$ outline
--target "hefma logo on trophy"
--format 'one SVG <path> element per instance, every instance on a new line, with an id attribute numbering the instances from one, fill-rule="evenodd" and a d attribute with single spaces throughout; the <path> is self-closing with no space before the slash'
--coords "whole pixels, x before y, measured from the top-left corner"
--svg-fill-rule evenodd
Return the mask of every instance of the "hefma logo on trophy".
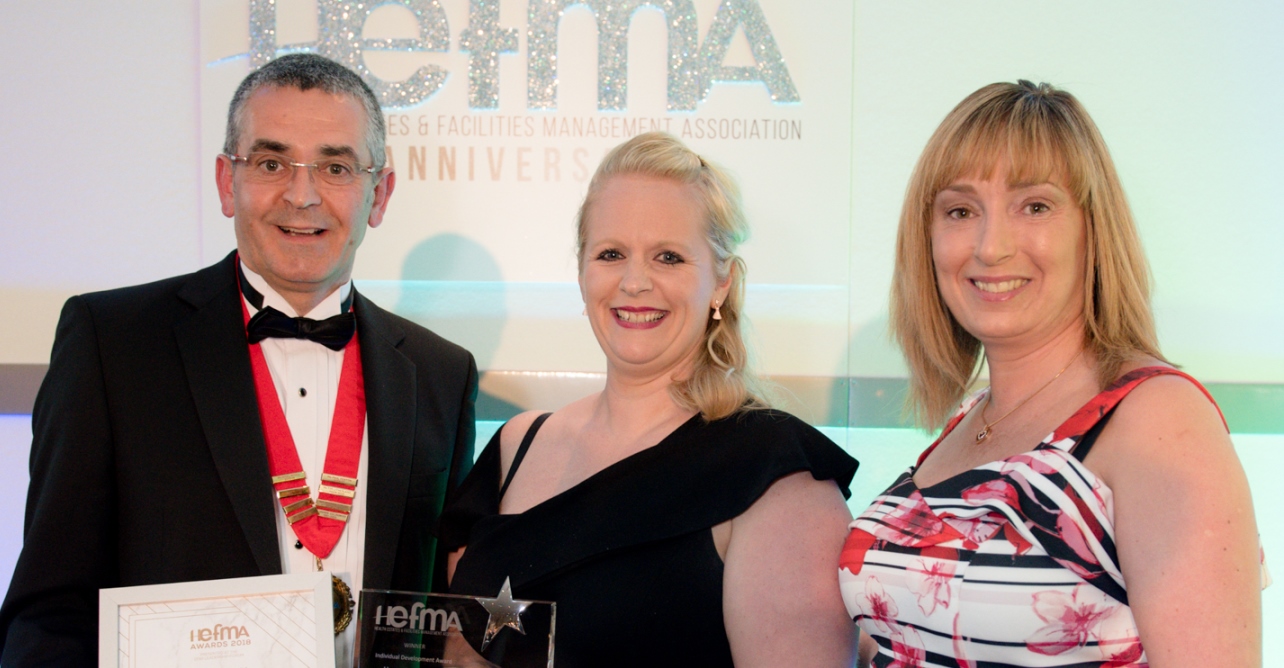
<path id="1" fill-rule="evenodd" d="M 409 610 L 403 606 L 391 605 L 387 606 L 379 605 L 376 609 L 374 624 L 380 631 L 392 631 L 404 629 L 408 632 L 431 633 L 445 633 L 451 631 L 462 631 L 462 624 L 456 611 L 430 608 L 421 602 L 415 602 Z"/>

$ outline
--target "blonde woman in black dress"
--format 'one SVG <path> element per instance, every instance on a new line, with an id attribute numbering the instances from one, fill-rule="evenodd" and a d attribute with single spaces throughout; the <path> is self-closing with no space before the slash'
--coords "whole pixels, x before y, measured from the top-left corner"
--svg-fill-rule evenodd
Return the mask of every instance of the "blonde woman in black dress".
<path id="1" fill-rule="evenodd" d="M 848 666 L 853 658 L 854 631 L 836 588 L 837 557 L 849 515 L 843 499 L 857 463 L 816 430 L 788 414 L 766 408 L 749 373 L 740 333 L 745 266 L 733 251 L 747 233 L 736 187 L 723 173 L 670 136 L 647 133 L 613 149 L 595 174 L 578 218 L 579 282 L 589 322 L 607 360 L 606 388 L 550 414 L 524 413 L 512 419 L 488 446 L 444 514 L 442 541 L 451 554 L 452 592 L 494 596 L 508 577 L 515 597 L 558 602 L 556 662 L 558 666 Z"/>

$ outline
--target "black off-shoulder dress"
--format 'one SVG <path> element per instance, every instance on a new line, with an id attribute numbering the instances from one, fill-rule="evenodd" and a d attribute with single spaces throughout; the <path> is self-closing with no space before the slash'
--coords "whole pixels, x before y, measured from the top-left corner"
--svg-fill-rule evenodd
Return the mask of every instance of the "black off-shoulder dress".
<path id="1" fill-rule="evenodd" d="M 745 512 L 779 477 L 807 470 L 818 480 L 835 480 L 845 497 L 858 463 L 820 432 L 789 414 L 760 409 L 706 423 L 698 414 L 654 446 L 619 461 L 563 492 L 517 515 L 498 515 L 499 502 L 543 420 L 538 418 L 524 438 L 507 481 L 501 482 L 499 432 L 486 446 L 471 473 L 448 502 L 439 529 L 443 549 L 468 547 L 453 576 L 451 592 L 493 597 L 509 577 L 514 598 L 557 602 L 555 663 L 558 668 L 613 666 L 732 666 L 722 610 L 723 563 L 714 547 L 711 528 Z"/>

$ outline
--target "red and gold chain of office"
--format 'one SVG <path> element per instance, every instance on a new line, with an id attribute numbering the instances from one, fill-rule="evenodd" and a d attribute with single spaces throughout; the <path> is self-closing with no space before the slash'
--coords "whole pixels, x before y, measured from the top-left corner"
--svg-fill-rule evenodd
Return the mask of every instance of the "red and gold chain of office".
<path id="1" fill-rule="evenodd" d="M 259 343 L 248 345 L 261 421 L 263 426 L 273 486 L 293 531 L 303 546 L 319 559 L 327 557 L 339 540 L 352 509 L 366 414 L 364 383 L 358 338 L 355 334 L 344 348 L 344 356 L 321 481 L 314 501 L 287 421 Z M 250 314 L 243 303 L 243 313 L 247 324 Z"/>

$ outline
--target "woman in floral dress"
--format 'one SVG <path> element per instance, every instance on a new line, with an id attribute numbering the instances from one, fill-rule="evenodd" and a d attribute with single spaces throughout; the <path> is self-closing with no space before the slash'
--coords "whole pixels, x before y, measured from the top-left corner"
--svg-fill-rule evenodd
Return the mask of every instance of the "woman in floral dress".
<path id="1" fill-rule="evenodd" d="M 921 425 L 943 428 L 937 441 L 853 523 L 840 560 L 840 585 L 849 613 L 870 638 L 862 653 L 877 666 L 1234 666 L 1261 666 L 1260 588 L 1266 583 L 1248 486 L 1219 411 L 1203 386 L 1165 361 L 1158 347 L 1149 305 L 1148 269 L 1121 185 L 1101 135 L 1078 101 L 1063 90 L 1024 82 L 986 86 L 953 109 L 928 143 L 911 180 L 900 221 L 891 309 L 893 329 L 911 369 L 911 404 Z M 989 387 L 967 397 L 983 361 L 988 369 Z"/>

